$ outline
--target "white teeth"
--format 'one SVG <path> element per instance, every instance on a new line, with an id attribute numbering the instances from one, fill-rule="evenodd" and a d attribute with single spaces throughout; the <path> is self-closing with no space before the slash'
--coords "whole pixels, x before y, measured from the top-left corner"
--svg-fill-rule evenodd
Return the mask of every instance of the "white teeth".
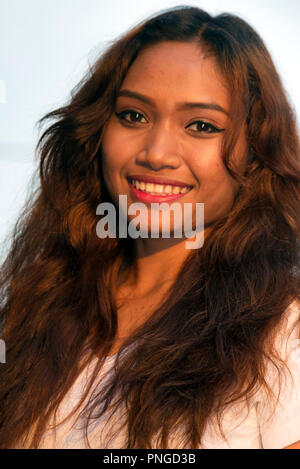
<path id="1" fill-rule="evenodd" d="M 146 190 L 148 192 L 153 192 L 154 190 L 154 184 L 150 183 L 146 183 L 145 191 Z"/>
<path id="2" fill-rule="evenodd" d="M 154 192 L 161 193 L 162 193 L 164 188 L 163 185 L 157 184 L 155 184 L 154 188 Z"/>
<path id="3" fill-rule="evenodd" d="M 189 188 L 185 186 L 185 187 L 166 185 L 160 184 L 146 183 L 136 180 L 132 180 L 132 182 L 133 186 L 140 190 L 144 191 L 153 195 L 161 195 L 159 194 L 173 195 L 171 194 L 177 195 L 180 193 L 184 194 L 188 192 Z"/>

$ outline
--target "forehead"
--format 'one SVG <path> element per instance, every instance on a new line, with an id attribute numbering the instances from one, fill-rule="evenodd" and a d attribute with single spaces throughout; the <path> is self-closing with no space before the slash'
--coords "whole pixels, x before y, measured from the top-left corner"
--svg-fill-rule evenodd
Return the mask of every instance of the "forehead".
<path id="1" fill-rule="evenodd" d="M 213 55 L 208 55 L 199 43 L 193 42 L 183 43 L 185 42 L 166 41 L 147 48 L 142 50 L 130 68 L 124 80 L 121 88 L 124 88 L 137 91 L 151 97 L 157 101 L 182 101 L 211 100 L 217 102 L 228 110 L 230 98 L 226 82 Z"/>

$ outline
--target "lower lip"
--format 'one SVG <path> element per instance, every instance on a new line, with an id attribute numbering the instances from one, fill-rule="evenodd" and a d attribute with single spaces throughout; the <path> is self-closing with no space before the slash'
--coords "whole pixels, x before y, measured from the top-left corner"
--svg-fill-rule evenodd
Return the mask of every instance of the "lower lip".
<path id="1" fill-rule="evenodd" d="M 157 203 L 173 201 L 177 200 L 187 194 L 176 194 L 165 196 L 156 195 L 152 195 L 150 194 L 137 189 L 130 183 L 129 184 L 130 188 L 133 194 L 136 198 L 142 202 L 147 203 Z"/>

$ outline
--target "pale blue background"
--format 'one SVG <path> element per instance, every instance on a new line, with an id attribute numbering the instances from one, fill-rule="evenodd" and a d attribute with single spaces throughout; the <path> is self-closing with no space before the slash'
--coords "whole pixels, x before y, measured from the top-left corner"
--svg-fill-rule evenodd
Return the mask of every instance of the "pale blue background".
<path id="1" fill-rule="evenodd" d="M 196 1 L 142 0 L 0 0 L 0 247 L 4 238 L 12 226 L 21 207 L 24 202 L 30 177 L 36 165 L 34 158 L 34 149 L 38 136 L 35 124 L 42 115 L 64 103 L 67 99 L 73 86 L 79 81 L 100 50 L 117 36 L 136 23 L 151 14 L 165 8 L 181 4 L 196 5 L 213 14 L 224 12 L 236 13 L 250 23 L 260 33 L 271 53 L 299 118 L 300 111 L 299 62 L 300 38 L 300 0 L 202 0 Z"/>

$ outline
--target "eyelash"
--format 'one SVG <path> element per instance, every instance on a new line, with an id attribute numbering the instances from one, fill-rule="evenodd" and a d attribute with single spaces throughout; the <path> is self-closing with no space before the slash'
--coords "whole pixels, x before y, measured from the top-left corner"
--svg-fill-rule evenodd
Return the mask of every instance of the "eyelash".
<path id="1" fill-rule="evenodd" d="M 186 128 L 190 128 L 191 126 L 196 124 L 200 124 L 202 128 L 208 127 L 208 129 L 206 130 L 192 130 L 192 132 L 209 134 L 218 133 L 219 133 L 225 130 L 224 129 L 220 129 L 205 121 L 199 120 L 194 122 L 193 122 L 186 127 Z M 145 118 L 142 113 L 136 111 L 130 110 L 125 110 L 119 113 L 115 113 L 119 120 L 124 122 L 124 121 L 129 125 L 133 125 L 141 123 L 138 121 L 129 121 L 124 117 L 129 114 L 141 116 Z"/>

